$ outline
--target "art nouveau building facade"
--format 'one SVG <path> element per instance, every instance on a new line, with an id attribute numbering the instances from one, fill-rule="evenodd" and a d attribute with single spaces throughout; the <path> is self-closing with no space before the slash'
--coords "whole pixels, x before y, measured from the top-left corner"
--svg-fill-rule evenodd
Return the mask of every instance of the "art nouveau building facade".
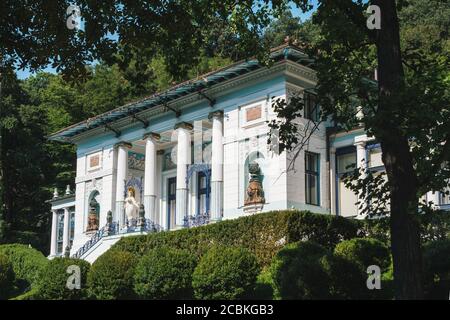
<path id="1" fill-rule="evenodd" d="M 286 46 L 273 51 L 274 65 L 270 68 L 260 67 L 256 61 L 241 62 L 172 88 L 166 91 L 121 107 L 74 125 L 52 135 L 51 139 L 74 143 L 77 147 L 77 165 L 74 194 L 68 189 L 63 196 L 55 193 L 52 203 L 53 217 L 51 244 L 51 256 L 70 254 L 92 262 L 121 237 L 137 233 L 176 229 L 238 217 L 260 212 L 295 208 L 328 214 L 357 216 L 356 196 L 344 186 L 341 178 L 350 162 L 374 170 L 382 170 L 379 147 L 358 128 L 351 132 L 330 134 L 331 123 L 322 123 L 292 164 L 293 154 L 284 152 L 279 154 L 275 145 L 268 145 L 269 121 L 277 117 L 272 104 L 276 99 L 288 97 L 293 94 L 302 94 L 314 88 L 316 81 L 315 72 L 304 64 L 308 58 L 296 48 Z M 438 194 L 429 194 L 430 200 L 437 205 L 445 205 L 450 200 Z M 315 114 L 305 114 L 305 118 L 298 121 L 305 127 Z"/>

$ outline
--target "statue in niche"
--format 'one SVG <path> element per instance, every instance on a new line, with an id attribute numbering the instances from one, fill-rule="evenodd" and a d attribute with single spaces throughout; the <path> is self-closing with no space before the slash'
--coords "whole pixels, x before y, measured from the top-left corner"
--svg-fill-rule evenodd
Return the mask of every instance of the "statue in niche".
<path id="1" fill-rule="evenodd" d="M 265 202 L 264 193 L 263 188 L 261 183 L 260 174 L 261 170 L 257 162 L 253 162 L 249 164 L 250 180 L 246 192 L 246 197 L 244 203 L 245 206 L 249 205 L 260 204 L 264 204 Z"/>
<path id="2" fill-rule="evenodd" d="M 99 207 L 98 203 L 94 197 L 90 200 L 89 206 L 88 223 L 88 224 L 86 232 L 88 232 L 97 231 L 99 227 L 98 218 L 98 209 Z"/>
<path id="3" fill-rule="evenodd" d="M 125 200 L 125 205 L 124 203 L 125 209 L 125 213 L 127 217 L 129 223 L 132 221 L 136 221 L 137 217 L 138 219 L 139 205 L 135 198 L 135 189 L 131 187 L 129 187 L 127 193 L 127 197 Z"/>

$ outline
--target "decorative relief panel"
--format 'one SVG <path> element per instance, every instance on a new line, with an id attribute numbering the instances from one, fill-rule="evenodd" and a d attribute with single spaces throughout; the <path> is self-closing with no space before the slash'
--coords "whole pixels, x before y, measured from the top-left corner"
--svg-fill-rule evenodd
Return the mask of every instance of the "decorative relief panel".
<path id="1" fill-rule="evenodd" d="M 145 156 L 142 154 L 130 151 L 128 153 L 128 168 L 131 169 L 142 171 L 144 171 L 145 167 Z"/>
<path id="2" fill-rule="evenodd" d="M 102 152 L 100 151 L 95 153 L 87 155 L 87 170 L 89 171 L 93 171 L 101 168 L 102 166 Z"/>

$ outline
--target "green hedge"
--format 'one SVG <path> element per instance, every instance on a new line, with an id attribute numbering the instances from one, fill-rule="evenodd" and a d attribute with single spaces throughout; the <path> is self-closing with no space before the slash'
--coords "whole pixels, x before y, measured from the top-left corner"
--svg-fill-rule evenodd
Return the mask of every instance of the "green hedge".
<path id="1" fill-rule="evenodd" d="M 136 268 L 135 277 L 135 292 L 143 299 L 192 299 L 192 275 L 197 262 L 196 258 L 189 251 L 165 247 L 152 250 L 140 260 Z"/>
<path id="2" fill-rule="evenodd" d="M 425 284 L 425 296 L 429 299 L 441 299 L 448 300 L 450 284 L 450 239 L 446 239 L 442 240 L 439 240 L 426 243 L 423 249 L 424 266 Z"/>
<path id="3" fill-rule="evenodd" d="M 334 254 L 321 245 L 310 241 L 289 244 L 278 253 L 274 259 L 269 269 L 271 281 L 266 280 L 265 283 L 272 285 L 275 299 L 298 299 L 302 300 L 317 299 L 364 299 L 369 297 L 366 285 L 366 275 L 359 268 L 357 264 L 342 257 Z"/>
<path id="4" fill-rule="evenodd" d="M 138 260 L 135 255 L 129 252 L 114 250 L 109 250 L 98 258 L 93 264 L 89 271 L 87 280 L 88 290 L 88 294 L 90 298 L 103 300 L 108 299 L 130 299 L 134 297 L 133 284 L 134 271 Z"/>
<path id="5" fill-rule="evenodd" d="M 22 291 L 30 286 L 34 285 L 38 279 L 41 272 L 48 263 L 48 260 L 41 252 L 22 244 L 6 244 L 4 245 L 0 245 L 0 254 L 3 254 L 7 256 L 12 264 L 13 269 L 17 279 L 16 283 L 19 291 Z"/>
<path id="6" fill-rule="evenodd" d="M 200 299 L 222 299 L 231 300 L 251 297 L 255 288 L 257 277 L 260 271 L 256 256 L 247 249 L 240 247 L 235 247 L 215 246 L 208 251 L 201 259 L 192 276 L 192 284 L 194 291 L 195 298 Z"/>
<path id="7" fill-rule="evenodd" d="M 86 298 L 87 294 L 87 287 L 86 282 L 88 271 L 90 267 L 89 263 L 81 259 L 65 258 L 58 258 L 51 259 L 42 271 L 39 279 L 37 282 L 37 289 L 38 287 L 37 295 L 40 299 L 49 300 L 77 300 Z M 76 265 L 80 267 L 80 289 L 71 289 L 67 288 L 68 278 L 74 274 L 72 273 L 68 273 L 68 268 L 73 265 Z"/>
<path id="8" fill-rule="evenodd" d="M 15 276 L 12 264 L 7 256 L 3 254 L 0 254 L 0 299 L 2 300 L 6 299 L 10 297 L 12 293 L 14 288 Z"/>
<path id="9" fill-rule="evenodd" d="M 199 258 L 210 248 L 214 245 L 234 246 L 247 248 L 255 254 L 261 266 L 269 265 L 276 253 L 288 242 L 299 241 L 299 234 L 303 240 L 313 240 L 326 246 L 334 246 L 337 242 L 355 237 L 358 229 L 356 221 L 328 215 L 290 210 L 276 211 L 224 221 L 205 226 L 133 237 L 125 237 L 116 243 L 113 248 L 132 252 L 142 256 L 152 249 L 166 246 L 187 250 Z"/>
<path id="10" fill-rule="evenodd" d="M 357 264 L 362 272 L 366 272 L 368 266 L 373 265 L 379 266 L 384 273 L 387 270 L 391 264 L 391 258 L 389 250 L 384 243 L 376 239 L 368 238 L 355 238 L 353 239 L 344 241 L 338 244 L 334 249 L 334 253 L 344 258 Z"/>

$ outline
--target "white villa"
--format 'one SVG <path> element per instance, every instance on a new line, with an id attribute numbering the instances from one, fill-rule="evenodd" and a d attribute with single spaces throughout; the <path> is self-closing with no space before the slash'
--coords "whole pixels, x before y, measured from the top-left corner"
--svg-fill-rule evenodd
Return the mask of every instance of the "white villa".
<path id="1" fill-rule="evenodd" d="M 309 58 L 299 49 L 288 44 L 271 51 L 275 62 L 271 68 L 263 67 L 255 60 L 236 63 L 224 68 L 68 127 L 52 135 L 50 139 L 74 143 L 77 148 L 77 165 L 74 193 L 68 188 L 62 196 L 56 190 L 51 202 L 53 214 L 50 257 L 69 254 L 92 262 L 123 236 L 185 228 L 272 210 L 297 209 L 356 218 L 360 214 L 354 193 L 346 188 L 341 178 L 351 162 L 368 170 L 383 171 L 380 146 L 359 127 L 349 132 L 329 130 L 335 126 L 330 122 L 321 123 L 296 159 L 292 170 L 287 170 L 293 156 L 290 152 L 278 153 L 276 146 L 267 145 L 269 131 L 268 122 L 276 117 L 272 104 L 275 99 L 288 97 L 293 94 L 308 95 L 304 117 L 298 120 L 306 129 L 308 122 L 316 120 L 317 114 L 309 105 L 313 103 L 316 72 L 308 66 Z M 425 197 L 437 207 L 450 208 L 449 197 L 444 194 L 431 192 Z"/>

